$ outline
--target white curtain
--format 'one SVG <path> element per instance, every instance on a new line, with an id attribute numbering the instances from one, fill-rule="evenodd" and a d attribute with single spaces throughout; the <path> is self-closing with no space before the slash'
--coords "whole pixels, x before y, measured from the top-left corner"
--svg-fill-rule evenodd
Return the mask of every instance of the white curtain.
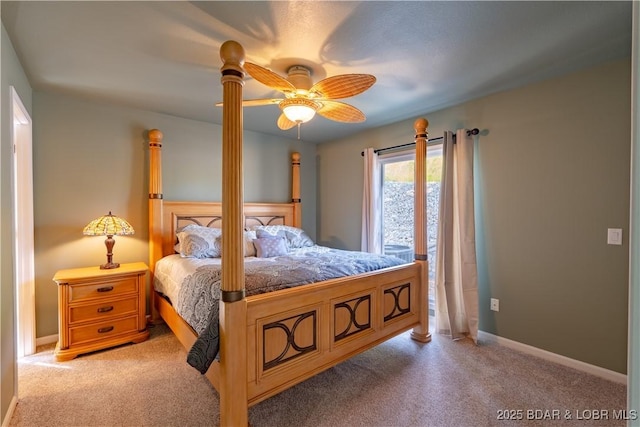
<path id="1" fill-rule="evenodd" d="M 380 207 L 381 177 L 380 167 L 377 156 L 373 148 L 368 148 L 364 150 L 364 189 L 363 194 L 362 217 L 361 251 L 377 253 L 382 253 L 382 237 L 381 226 L 382 220 Z"/>
<path id="2" fill-rule="evenodd" d="M 471 337 L 477 344 L 478 320 L 477 267 L 475 241 L 473 163 L 474 141 L 467 134 L 466 130 L 458 130 L 456 134 L 455 145 L 452 132 L 445 132 L 443 147 L 443 168 L 440 195 L 440 207 L 436 259 L 436 331 L 441 334 L 447 334 L 454 338 Z"/>

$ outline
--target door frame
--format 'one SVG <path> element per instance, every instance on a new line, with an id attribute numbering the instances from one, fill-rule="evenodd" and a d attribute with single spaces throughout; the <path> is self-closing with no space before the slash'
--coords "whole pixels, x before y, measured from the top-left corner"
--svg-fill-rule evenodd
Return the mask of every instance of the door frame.
<path id="1" fill-rule="evenodd" d="M 28 112 L 14 87 L 10 85 L 10 113 L 12 120 L 12 125 L 10 129 L 13 148 L 13 203 L 14 251 L 15 288 L 16 338 L 16 357 L 18 358 L 35 353 L 36 347 L 35 296 L 34 239 L 33 184 L 32 131 L 32 120 Z"/>

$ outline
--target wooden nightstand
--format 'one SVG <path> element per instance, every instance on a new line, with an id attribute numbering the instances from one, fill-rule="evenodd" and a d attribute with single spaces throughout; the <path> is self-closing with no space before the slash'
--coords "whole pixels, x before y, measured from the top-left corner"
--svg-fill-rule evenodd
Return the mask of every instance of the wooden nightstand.
<path id="1" fill-rule="evenodd" d="M 57 272 L 53 279 L 58 285 L 59 335 L 59 339 L 54 353 L 58 361 L 70 360 L 78 355 L 130 342 L 139 343 L 150 337 L 146 325 L 146 291 L 145 280 L 148 269 L 146 263 L 140 263 L 121 264 L 120 268 L 101 270 L 98 266 L 94 267 L 62 270 Z"/>

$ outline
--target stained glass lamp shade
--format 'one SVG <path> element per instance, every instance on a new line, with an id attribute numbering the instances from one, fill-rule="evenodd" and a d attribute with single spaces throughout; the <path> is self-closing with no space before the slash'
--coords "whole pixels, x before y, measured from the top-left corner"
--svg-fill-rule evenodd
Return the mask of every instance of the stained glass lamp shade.
<path id="1" fill-rule="evenodd" d="M 134 228 L 125 220 L 116 216 L 109 212 L 109 214 L 98 218 L 92 221 L 84 228 L 83 233 L 84 235 L 93 236 L 107 236 L 105 243 L 107 250 L 107 262 L 99 267 L 102 269 L 109 269 L 118 268 L 121 264 L 112 262 L 113 254 L 112 252 L 115 241 L 113 238 L 114 235 L 134 235 Z"/>

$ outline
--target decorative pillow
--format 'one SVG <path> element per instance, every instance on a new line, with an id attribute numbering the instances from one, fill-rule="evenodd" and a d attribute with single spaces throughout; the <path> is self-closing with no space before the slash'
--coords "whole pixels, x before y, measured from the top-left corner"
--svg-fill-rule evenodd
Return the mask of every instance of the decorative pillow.
<path id="1" fill-rule="evenodd" d="M 285 243 L 289 244 L 288 243 L 285 232 L 284 230 L 280 230 L 272 232 L 262 229 L 257 229 L 254 231 L 256 234 L 257 238 L 274 238 L 276 237 L 285 239 Z"/>
<path id="2" fill-rule="evenodd" d="M 249 230 L 244 230 L 244 257 L 252 257 L 256 256 L 256 250 L 254 245 L 253 240 L 257 238 L 255 231 Z M 218 247 L 220 252 L 220 256 L 222 256 L 222 234 L 216 238 L 216 247 Z"/>
<path id="3" fill-rule="evenodd" d="M 253 241 L 256 251 L 257 257 L 262 258 L 266 258 L 287 255 L 288 251 L 286 246 L 285 239 L 280 237 L 268 237 L 264 238 L 258 238 Z"/>
<path id="4" fill-rule="evenodd" d="M 257 232 L 260 231 L 276 236 L 281 236 L 285 237 L 289 248 L 298 248 L 314 246 L 314 242 L 302 229 L 290 226 L 282 225 L 268 225 L 266 226 L 256 226 L 252 228 Z M 258 239 L 262 236 L 258 235 Z"/>
<path id="5" fill-rule="evenodd" d="M 248 230 L 244 232 L 244 257 L 251 257 L 256 256 L 256 249 L 253 242 L 257 237 L 256 232 L 252 230 Z"/>
<path id="6" fill-rule="evenodd" d="M 221 236 L 222 230 L 218 228 L 205 227 L 192 224 L 185 227 L 177 234 L 180 253 L 182 257 L 206 258 L 209 257 L 213 258 L 220 257 L 221 247 L 217 238 Z"/>

